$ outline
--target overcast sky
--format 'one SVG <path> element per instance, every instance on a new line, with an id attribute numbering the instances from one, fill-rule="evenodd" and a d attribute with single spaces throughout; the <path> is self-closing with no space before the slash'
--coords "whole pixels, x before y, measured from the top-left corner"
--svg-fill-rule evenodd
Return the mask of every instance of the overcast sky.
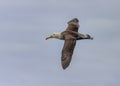
<path id="1" fill-rule="evenodd" d="M 120 86 L 120 4 L 120 0 L 0 0 L 0 86 Z M 77 41 L 76 47 L 73 56 L 72 61 L 69 67 L 65 70 L 62 69 L 60 59 L 61 61 L 61 52 L 64 42 L 64 41 L 53 39 L 46 41 L 45 37 L 55 32 L 61 32 L 65 30 L 67 26 L 67 22 L 73 18 L 78 18 L 80 22 L 80 27 L 79 32 L 85 34 L 89 34 L 94 37 L 94 40 L 85 40 Z"/>

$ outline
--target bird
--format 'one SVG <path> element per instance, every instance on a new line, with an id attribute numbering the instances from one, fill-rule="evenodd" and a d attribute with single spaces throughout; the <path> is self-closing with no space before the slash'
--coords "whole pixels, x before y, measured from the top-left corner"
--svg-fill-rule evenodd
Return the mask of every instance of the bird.
<path id="1" fill-rule="evenodd" d="M 61 64 L 63 69 L 65 70 L 70 64 L 74 50 L 76 43 L 77 40 L 88 39 L 89 39 L 93 40 L 93 36 L 92 38 L 89 34 L 85 34 L 85 35 L 78 32 L 79 28 L 80 27 L 78 18 L 74 18 L 67 22 L 68 25 L 65 31 L 61 32 L 55 32 L 51 35 L 46 37 L 46 41 L 47 40 L 51 38 L 54 38 L 62 40 L 64 40 L 64 44 L 61 55 Z"/>

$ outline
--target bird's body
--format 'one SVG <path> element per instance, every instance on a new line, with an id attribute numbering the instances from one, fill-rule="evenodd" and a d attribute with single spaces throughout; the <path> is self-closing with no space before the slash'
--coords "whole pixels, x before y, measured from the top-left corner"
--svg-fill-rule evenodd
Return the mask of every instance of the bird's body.
<path id="1" fill-rule="evenodd" d="M 62 51 L 61 62 L 63 69 L 66 69 L 69 65 L 71 61 L 74 49 L 76 44 L 76 40 L 87 39 L 93 39 L 93 38 L 89 36 L 91 35 L 84 35 L 80 33 L 78 33 L 79 26 L 79 22 L 78 24 L 79 20 L 76 18 L 73 19 L 68 22 L 68 26 L 66 30 L 60 33 L 60 32 L 55 33 L 52 35 L 47 37 L 46 39 L 52 38 L 56 38 L 61 40 L 65 40 L 64 45 Z"/>

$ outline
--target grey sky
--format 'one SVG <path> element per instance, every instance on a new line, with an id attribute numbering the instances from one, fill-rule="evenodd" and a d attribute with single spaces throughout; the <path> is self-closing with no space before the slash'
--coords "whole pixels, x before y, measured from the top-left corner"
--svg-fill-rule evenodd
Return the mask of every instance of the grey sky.
<path id="1" fill-rule="evenodd" d="M 0 86 L 120 86 L 120 45 L 119 47 L 120 41 L 120 4 L 119 6 L 120 0 L 0 0 Z M 64 42 L 59 40 L 53 39 L 46 41 L 45 37 L 55 32 L 61 32 L 65 30 L 67 26 L 67 21 L 76 17 L 80 20 L 80 28 L 79 32 L 86 34 L 90 34 L 94 37 L 94 41 L 86 40 L 78 41 L 76 46 L 71 64 L 66 70 L 62 70 L 60 61 L 61 57 L 61 52 Z"/>

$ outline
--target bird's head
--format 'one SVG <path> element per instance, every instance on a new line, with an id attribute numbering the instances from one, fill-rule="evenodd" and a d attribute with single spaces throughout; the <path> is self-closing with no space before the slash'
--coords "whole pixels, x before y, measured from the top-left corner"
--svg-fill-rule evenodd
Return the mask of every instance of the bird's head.
<path id="1" fill-rule="evenodd" d="M 60 32 L 56 32 L 51 35 L 47 37 L 46 36 L 46 40 L 52 38 L 62 39 L 62 36 Z"/>

